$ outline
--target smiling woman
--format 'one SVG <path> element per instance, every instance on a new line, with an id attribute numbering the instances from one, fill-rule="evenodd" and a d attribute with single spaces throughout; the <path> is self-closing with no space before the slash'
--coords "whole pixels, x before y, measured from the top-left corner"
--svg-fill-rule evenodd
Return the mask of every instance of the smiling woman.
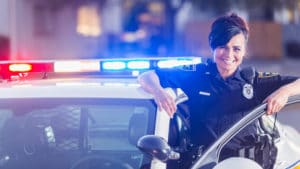
<path id="1" fill-rule="evenodd" d="M 221 135 L 237 121 L 246 115 L 247 112 L 266 100 L 267 104 L 267 114 L 272 114 L 279 111 L 287 101 L 287 97 L 300 93 L 300 82 L 297 77 L 283 76 L 276 74 L 266 76 L 262 73 L 256 72 L 253 67 L 245 68 L 242 69 L 240 66 L 246 54 L 246 49 L 249 31 L 248 25 L 244 19 L 234 13 L 230 13 L 223 16 L 219 17 L 213 22 L 209 36 L 209 41 L 214 60 L 210 60 L 207 64 L 196 64 L 194 70 L 189 70 L 179 67 L 172 69 L 158 69 L 141 74 L 138 79 L 142 87 L 147 91 L 153 94 L 156 102 L 160 108 L 165 110 L 172 117 L 177 108 L 173 99 L 162 89 L 166 87 L 177 88 L 181 88 L 188 97 L 187 104 L 190 110 L 191 138 L 194 145 L 203 146 L 209 146 L 217 137 Z M 250 133 L 255 135 L 256 125 L 249 125 L 245 131 L 245 135 Z M 215 132 L 215 138 L 209 138 L 206 133 Z"/>

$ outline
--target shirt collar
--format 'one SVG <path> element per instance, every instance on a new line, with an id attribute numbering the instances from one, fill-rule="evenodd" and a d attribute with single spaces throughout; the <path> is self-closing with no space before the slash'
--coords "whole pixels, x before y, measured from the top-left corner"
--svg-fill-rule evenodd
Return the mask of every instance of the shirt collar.
<path id="1" fill-rule="evenodd" d="M 218 70 L 215 62 L 208 62 L 209 70 L 211 74 L 212 75 L 214 76 L 218 79 L 223 79 L 220 74 Z M 226 81 L 231 80 L 235 80 L 235 79 L 239 80 L 243 80 L 243 79 L 240 72 L 241 70 L 241 69 L 239 66 L 238 68 L 234 73 L 234 74 L 226 79 Z"/>

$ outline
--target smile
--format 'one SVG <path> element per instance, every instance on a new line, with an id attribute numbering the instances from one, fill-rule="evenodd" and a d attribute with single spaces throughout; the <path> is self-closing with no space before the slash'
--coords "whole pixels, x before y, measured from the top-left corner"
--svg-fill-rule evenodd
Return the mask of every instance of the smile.
<path id="1" fill-rule="evenodd" d="M 236 60 L 226 59 L 221 59 L 227 64 L 231 64 L 235 62 L 236 62 Z"/>

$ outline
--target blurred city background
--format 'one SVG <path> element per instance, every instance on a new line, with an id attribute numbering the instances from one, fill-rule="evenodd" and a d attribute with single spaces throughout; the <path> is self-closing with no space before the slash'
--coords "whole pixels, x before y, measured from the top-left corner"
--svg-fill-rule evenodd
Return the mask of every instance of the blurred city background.
<path id="1" fill-rule="evenodd" d="M 255 65 L 258 70 L 278 72 L 284 74 L 300 76 L 300 0 L 0 0 L 0 60 L 51 59 L 73 59 L 147 57 L 159 57 L 166 56 L 170 57 L 183 56 L 211 57 L 211 51 L 208 45 L 208 35 L 211 22 L 216 17 L 230 11 L 243 16 L 249 23 L 251 29 L 247 57 L 244 65 Z"/>
<path id="2" fill-rule="evenodd" d="M 230 11 L 235 12 L 247 19 L 251 29 L 248 54 L 251 59 L 276 60 L 287 57 L 292 58 L 300 57 L 300 0 L 182 0 L 1 0 L 0 32 L 1 40 L 1 59 L 60 59 L 118 57 L 171 56 L 193 56 L 210 57 L 211 53 L 208 43 L 208 35 L 211 22 L 216 17 Z"/>

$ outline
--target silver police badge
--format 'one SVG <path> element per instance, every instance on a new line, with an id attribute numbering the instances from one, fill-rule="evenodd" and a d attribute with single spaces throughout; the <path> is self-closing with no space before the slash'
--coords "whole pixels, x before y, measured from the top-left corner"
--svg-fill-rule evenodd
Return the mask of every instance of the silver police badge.
<path id="1" fill-rule="evenodd" d="M 247 84 L 247 82 L 243 87 L 243 96 L 248 99 L 252 99 L 254 94 L 253 93 L 253 86 L 251 84 Z"/>

